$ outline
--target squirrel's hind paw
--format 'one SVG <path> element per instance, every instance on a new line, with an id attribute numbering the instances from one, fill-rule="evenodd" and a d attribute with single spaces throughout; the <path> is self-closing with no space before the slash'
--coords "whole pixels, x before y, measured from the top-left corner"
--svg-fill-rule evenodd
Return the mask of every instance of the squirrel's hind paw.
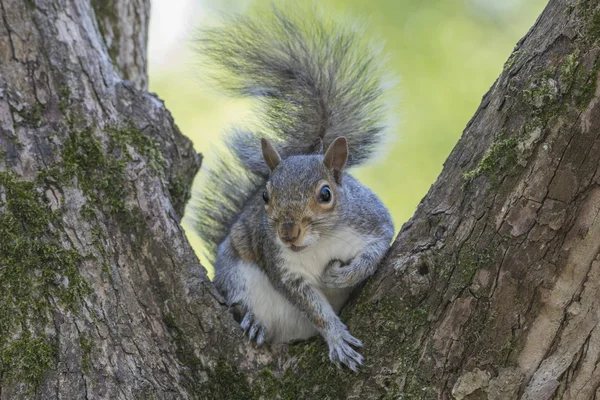
<path id="1" fill-rule="evenodd" d="M 247 334 L 250 341 L 255 340 L 258 345 L 261 345 L 265 340 L 267 331 L 265 326 L 261 322 L 257 320 L 253 312 L 247 312 L 244 317 L 240 325 L 244 332 L 244 334 Z"/>

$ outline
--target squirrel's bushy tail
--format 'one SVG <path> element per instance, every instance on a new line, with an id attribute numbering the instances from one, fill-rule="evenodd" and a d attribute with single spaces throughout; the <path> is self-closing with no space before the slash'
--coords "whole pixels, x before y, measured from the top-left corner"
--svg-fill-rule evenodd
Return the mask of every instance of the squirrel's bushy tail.
<path id="1" fill-rule="evenodd" d="M 267 137 L 283 157 L 299 154 L 309 154 L 329 146 L 336 137 L 344 136 L 348 139 L 349 151 L 348 166 L 360 164 L 368 158 L 382 139 L 387 125 L 386 105 L 383 97 L 384 87 L 383 60 L 372 44 L 364 39 L 360 27 L 354 23 L 336 22 L 313 9 L 305 12 L 290 4 L 285 10 L 274 6 L 268 14 L 229 17 L 223 26 L 202 31 L 197 45 L 202 56 L 209 61 L 213 72 L 212 77 L 230 94 L 240 97 L 253 97 L 260 101 L 260 126 L 253 131 L 235 130 L 227 136 L 226 143 L 233 156 L 211 172 L 202 189 L 202 196 L 198 205 L 199 219 L 198 230 L 213 258 L 217 247 L 226 236 L 230 227 L 248 199 L 267 178 L 269 171 L 262 158 L 259 138 Z"/>

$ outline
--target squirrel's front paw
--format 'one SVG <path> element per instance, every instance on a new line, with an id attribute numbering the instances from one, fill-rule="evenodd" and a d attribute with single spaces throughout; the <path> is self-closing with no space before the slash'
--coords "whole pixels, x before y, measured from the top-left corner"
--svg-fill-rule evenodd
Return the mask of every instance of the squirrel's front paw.
<path id="1" fill-rule="evenodd" d="M 247 312 L 244 317 L 240 325 L 243 330 L 244 330 L 244 334 L 248 334 L 248 336 L 251 341 L 255 339 L 257 344 L 261 345 L 265 340 L 267 332 L 266 328 L 261 322 L 256 319 L 255 315 L 251 312 Z"/>
<path id="2" fill-rule="evenodd" d="M 359 367 L 363 365 L 364 357 L 350 346 L 362 347 L 362 342 L 358 339 L 352 336 L 343 324 L 342 327 L 334 334 L 328 337 L 327 339 L 329 350 L 329 358 L 336 366 L 340 367 L 341 364 L 345 365 L 354 372 L 358 372 Z"/>
<path id="3" fill-rule="evenodd" d="M 332 260 L 329 264 L 325 270 L 322 279 L 324 286 L 330 288 L 340 288 L 351 287 L 359 283 L 355 278 L 353 272 L 352 274 L 353 269 L 349 265 L 344 266 L 342 262 L 338 260 Z"/>

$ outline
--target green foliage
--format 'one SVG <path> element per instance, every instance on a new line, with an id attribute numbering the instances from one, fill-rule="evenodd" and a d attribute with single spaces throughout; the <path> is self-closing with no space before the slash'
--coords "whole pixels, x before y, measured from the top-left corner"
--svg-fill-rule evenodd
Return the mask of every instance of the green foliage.
<path id="1" fill-rule="evenodd" d="M 547 0 L 516 1 L 504 6 L 497 6 L 503 2 L 434 0 L 421 2 L 405 0 L 346 1 L 333 0 L 322 3 L 338 13 L 366 19 L 370 25 L 365 36 L 376 41 L 385 41 L 384 53 L 388 56 L 386 66 L 391 73 L 400 77 L 400 83 L 392 89 L 391 96 L 399 100 L 392 109 L 393 119 L 403 121 L 392 127 L 391 141 L 380 159 L 368 166 L 355 170 L 354 174 L 377 194 L 389 208 L 397 228 L 411 216 L 416 206 L 440 172 L 444 161 L 479 104 L 482 96 L 492 85 L 507 58 L 507 67 L 526 55 L 517 51 L 508 59 L 515 44 L 533 24 Z M 173 57 L 173 62 L 160 68 L 150 63 L 150 86 L 165 102 L 183 132 L 194 141 L 196 149 L 206 155 L 206 166 L 211 167 L 211 145 L 218 144 L 221 133 L 230 126 L 254 117 L 248 103 L 225 98 L 203 83 L 204 70 L 195 68 L 197 55 L 182 40 L 174 44 L 173 53 L 190 57 Z M 240 1 L 211 1 L 211 9 L 241 11 L 248 5 Z M 196 248 L 200 247 L 191 227 L 193 215 L 190 208 L 183 222 Z M 203 19 L 202 26 L 207 26 L 219 19 L 219 13 L 207 14 L 209 20 Z M 270 0 L 256 0 L 250 7 L 261 7 L 269 4 Z"/>

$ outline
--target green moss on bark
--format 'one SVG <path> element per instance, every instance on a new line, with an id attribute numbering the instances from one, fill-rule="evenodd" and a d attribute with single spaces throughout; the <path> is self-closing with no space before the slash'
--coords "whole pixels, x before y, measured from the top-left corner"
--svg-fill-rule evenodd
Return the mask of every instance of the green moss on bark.
<path id="1" fill-rule="evenodd" d="M 517 60 L 522 56 L 525 55 L 526 52 L 522 50 L 519 50 L 512 52 L 508 59 L 504 65 L 503 70 L 508 70 L 512 68 Z"/>
<path id="2" fill-rule="evenodd" d="M 99 30 L 107 45 L 109 55 L 116 67 L 118 65 L 117 60 L 118 50 L 117 46 L 120 40 L 119 19 L 115 7 L 114 0 L 92 0 L 91 5 L 94 10 L 99 29 Z M 108 37 L 109 33 L 113 33 L 111 37 Z"/>
<path id="3" fill-rule="evenodd" d="M 42 383 L 45 372 L 54 365 L 57 353 L 57 344 L 52 338 L 44 337 L 34 337 L 28 333 L 23 333 L 20 338 L 12 341 L 0 350 L 0 358 L 2 366 L 2 378 L 0 384 L 16 381 L 25 383 L 30 386 L 27 392 L 32 392 Z"/>
<path id="4" fill-rule="evenodd" d="M 361 351 L 366 359 L 364 370 L 379 369 L 380 365 L 373 365 L 374 360 L 389 367 L 375 377 L 380 383 L 380 387 L 368 395 L 379 398 L 435 399 L 434 381 L 430 370 L 420 363 L 422 351 L 419 347 L 417 336 L 427 326 L 428 310 L 426 306 L 417 304 L 411 306 L 399 307 L 400 302 L 389 297 L 376 302 L 370 302 L 362 297 L 352 312 L 359 324 L 350 328 L 353 334 L 365 342 L 365 346 Z M 289 400 L 301 398 L 336 399 L 345 399 L 352 394 L 353 387 L 357 382 L 357 375 L 346 368 L 338 368 L 329 361 L 327 346 L 320 337 L 316 337 L 308 341 L 290 345 L 288 352 L 293 360 L 282 375 L 276 375 L 273 367 L 264 368 L 253 382 L 251 387 L 253 399 L 280 399 Z"/>
<path id="5" fill-rule="evenodd" d="M 281 367 L 274 365 L 266 366 L 250 383 L 247 376 L 229 361 L 220 358 L 214 366 L 209 365 L 194 354 L 194 349 L 178 326 L 174 316 L 167 314 L 162 320 L 173 338 L 178 359 L 186 368 L 185 381 L 191 393 L 198 398 L 274 399 L 293 400 L 301 398 L 330 399 L 345 399 L 351 394 L 358 377 L 355 373 L 345 368 L 338 368 L 329 361 L 327 346 L 320 337 L 316 337 L 308 341 L 290 345 L 288 350 L 292 360 L 282 374 L 276 373 Z M 361 302 L 356 311 L 360 326 L 351 326 L 352 333 L 366 342 L 362 351 L 367 359 L 366 369 L 380 367 L 368 363 L 376 361 L 395 366 L 390 373 L 382 372 L 385 381 L 377 394 L 378 398 L 435 399 L 434 383 L 429 369 L 419 363 L 422 355 L 417 339 L 418 333 L 427 326 L 428 310 L 426 306 L 418 305 L 411 307 L 400 308 L 395 300 L 387 298 L 375 303 Z M 381 340 L 387 343 L 372 343 L 373 340 Z"/>
<path id="6" fill-rule="evenodd" d="M 171 314 L 166 314 L 162 320 L 173 339 L 173 343 L 175 347 L 175 353 L 179 362 L 187 368 L 184 374 L 184 383 L 190 392 L 195 394 L 197 398 L 206 399 L 251 399 L 253 395 L 248 382 L 247 377 L 224 359 L 219 359 L 215 366 L 204 365 L 201 359 L 195 355 L 194 349 L 182 331 L 177 324 L 175 316 Z"/>
<path id="7" fill-rule="evenodd" d="M 41 181 L 33 182 L 20 181 L 16 175 L 10 172 L 0 172 L 0 258 L 0 342 L 0 372 L 2 383 L 9 382 L 15 379 L 34 387 L 42 381 L 44 372 L 54 363 L 55 346 L 54 339 L 47 334 L 45 328 L 52 322 L 52 312 L 56 301 L 61 307 L 77 312 L 81 298 L 90 293 L 90 288 L 78 271 L 78 265 L 82 258 L 76 250 L 65 248 L 57 228 L 61 223 L 60 219 L 47 205 L 43 194 L 44 186 Z"/>
<path id="8" fill-rule="evenodd" d="M 64 85 L 60 88 L 59 93 L 59 100 L 58 105 L 59 109 L 63 115 L 67 115 L 68 108 L 71 104 L 71 90 L 68 85 Z"/>
<path id="9" fill-rule="evenodd" d="M 106 209 L 111 213 L 120 213 L 126 211 L 126 200 L 127 196 L 125 176 L 125 162 L 126 161 L 105 153 L 101 142 L 93 133 L 91 127 L 79 132 L 73 132 L 70 136 L 63 151 L 62 175 L 61 180 L 70 180 L 76 177 L 79 186 L 92 204 Z"/>
<path id="10" fill-rule="evenodd" d="M 44 108 L 41 103 L 37 103 L 33 106 L 29 107 L 23 107 L 21 110 L 11 107 L 12 112 L 16 114 L 23 120 L 17 123 L 33 127 L 37 127 L 40 125 L 43 115 Z"/>
<path id="11" fill-rule="evenodd" d="M 224 360 L 219 360 L 215 368 L 207 371 L 208 379 L 197 393 L 200 393 L 208 399 L 252 399 L 252 392 L 246 376 L 237 369 L 237 366 L 233 366 Z"/>
<path id="12" fill-rule="evenodd" d="M 581 8 L 583 17 L 586 21 L 586 33 L 588 37 L 588 41 L 595 41 L 600 39 L 600 9 L 597 8 L 598 3 L 594 0 L 580 0 L 578 5 Z"/>
<path id="13" fill-rule="evenodd" d="M 454 282 L 454 286 L 457 288 L 463 288 L 471 284 L 476 272 L 480 269 L 489 266 L 493 260 L 492 255 L 486 250 L 478 250 L 473 247 L 462 248 L 459 254 L 455 276 L 453 276 Z"/>
<path id="14" fill-rule="evenodd" d="M 76 186 L 82 190 L 88 200 L 81 210 L 83 218 L 94 220 L 100 211 L 116 216 L 126 232 L 134 232 L 140 237 L 144 225 L 137 209 L 127 204 L 125 166 L 132 158 L 133 149 L 147 161 L 151 168 L 157 170 L 163 167 L 164 162 L 155 143 L 130 126 L 121 129 L 109 128 L 106 149 L 91 127 L 71 132 L 62 149 L 62 160 L 50 168 L 42 170 L 35 181 L 22 181 L 14 172 L 0 171 L 0 265 L 0 356 L 0 384 L 18 381 L 34 388 L 42 382 L 46 370 L 54 365 L 57 352 L 55 340 L 50 334 L 55 306 L 77 313 L 83 297 L 91 293 L 90 287 L 80 274 L 78 268 L 84 257 L 66 244 L 67 240 L 61 233 L 60 206 L 55 212 L 50 208 L 45 193 L 60 187 Z M 85 372 L 90 366 L 91 341 L 83 335 L 79 340 L 83 354 L 82 365 Z M 99 238 L 104 234 L 98 231 Z"/>
<path id="15" fill-rule="evenodd" d="M 92 349 L 93 344 L 91 339 L 87 336 L 85 334 L 81 333 L 79 337 L 79 340 L 82 353 L 82 358 L 81 362 L 82 366 L 82 371 L 87 374 L 91 365 L 91 360 L 90 360 Z"/>
<path id="16" fill-rule="evenodd" d="M 579 74 L 573 86 L 578 89 L 575 90 L 577 104 L 580 109 L 584 109 L 591 102 L 595 95 L 597 87 L 598 74 L 598 70 L 600 66 L 600 63 L 597 56 L 589 73 L 584 72 Z"/>
<path id="17" fill-rule="evenodd" d="M 168 314 L 163 318 L 163 322 L 173 338 L 173 343 L 176 348 L 176 355 L 181 364 L 189 368 L 192 374 L 197 372 L 201 366 L 201 361 L 194 353 L 193 348 L 190 343 L 186 340 L 185 336 L 176 323 L 175 318 L 172 314 Z"/>
<path id="18" fill-rule="evenodd" d="M 560 63 L 549 67 L 538 73 L 519 94 L 520 105 L 530 112 L 529 120 L 517 132 L 510 135 L 503 131 L 497 134 L 487 151 L 475 168 L 463 174 L 465 188 L 479 176 L 486 176 L 494 187 L 501 178 L 514 172 L 516 167 L 520 165 L 525 165 L 525 160 L 532 152 L 533 142 L 539 141 L 540 137 L 530 138 L 533 132 L 540 134 L 550 121 L 570 111 L 569 101 L 575 105 L 579 111 L 588 105 L 595 95 L 597 84 L 597 74 L 600 64 L 596 58 L 590 68 L 586 68 L 583 58 L 584 54 L 576 47 L 570 54 L 566 55 Z"/>
<path id="19" fill-rule="evenodd" d="M 191 197 L 191 185 L 188 184 L 186 178 L 181 175 L 176 175 L 169 181 L 169 185 L 168 189 L 174 209 L 177 211 L 180 216 L 183 216 L 183 213 L 185 205 Z"/>
<path id="20" fill-rule="evenodd" d="M 380 377 L 382 390 L 382 397 L 388 399 L 400 398 L 407 399 L 435 399 L 435 383 L 432 376 L 432 370 L 424 362 L 425 357 L 419 341 L 420 333 L 427 328 L 429 311 L 427 305 L 389 297 L 384 298 L 376 302 L 370 302 L 364 297 L 359 300 L 359 304 L 355 311 L 355 318 L 362 323 L 355 331 L 357 336 L 365 339 L 365 345 L 367 349 L 372 348 L 382 353 L 377 354 L 377 360 L 390 368 Z M 368 340 L 374 340 L 378 342 L 370 344 Z"/>
<path id="21" fill-rule="evenodd" d="M 484 156 L 475 168 L 463 175 L 464 180 L 466 185 L 470 184 L 477 177 L 484 175 L 490 180 L 492 184 L 496 184 L 496 180 L 500 173 L 513 168 L 517 161 L 517 139 L 514 137 L 506 138 L 501 131 L 495 139 Z"/>
<path id="22" fill-rule="evenodd" d="M 560 72 L 559 81 L 560 85 L 563 90 L 571 90 L 572 86 L 576 79 L 577 75 L 577 70 L 580 63 L 579 59 L 580 53 L 579 49 L 575 49 L 574 51 L 565 58 L 560 68 Z"/>
<path id="23" fill-rule="evenodd" d="M 101 210 L 118 217 L 127 223 L 134 222 L 136 210 L 127 205 L 128 192 L 127 191 L 128 183 L 125 172 L 125 167 L 128 162 L 133 161 L 133 155 L 130 149 L 142 156 L 149 166 L 150 170 L 158 174 L 163 174 L 166 163 L 160 152 L 158 144 L 131 125 L 126 125 L 122 127 L 110 127 L 106 129 L 108 140 L 105 146 L 101 141 L 99 137 L 94 134 L 94 127 L 89 127 L 79 130 L 73 130 L 65 143 L 62 153 L 62 161 L 42 173 L 65 186 L 75 185 L 81 188 L 88 201 L 82 208 L 82 214 L 89 220 L 93 220 L 97 215 L 97 211 Z"/>
<path id="24" fill-rule="evenodd" d="M 166 162 L 161 153 L 159 144 L 151 139 L 132 124 L 128 123 L 120 127 L 109 127 L 107 131 L 109 135 L 110 147 L 118 149 L 125 157 L 129 161 L 133 160 L 132 155 L 127 148 L 130 146 L 135 149 L 137 153 L 143 156 L 152 171 L 161 174 L 166 166 Z"/>

